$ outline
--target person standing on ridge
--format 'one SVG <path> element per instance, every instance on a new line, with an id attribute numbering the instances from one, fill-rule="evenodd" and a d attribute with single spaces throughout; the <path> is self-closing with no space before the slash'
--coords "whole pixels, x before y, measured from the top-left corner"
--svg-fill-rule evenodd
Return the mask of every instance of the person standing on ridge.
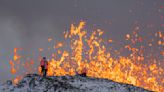
<path id="1" fill-rule="evenodd" d="M 47 63 L 46 57 L 43 57 L 40 63 L 41 69 L 41 73 L 43 76 L 44 77 L 48 76 L 47 75 L 48 61 Z"/>

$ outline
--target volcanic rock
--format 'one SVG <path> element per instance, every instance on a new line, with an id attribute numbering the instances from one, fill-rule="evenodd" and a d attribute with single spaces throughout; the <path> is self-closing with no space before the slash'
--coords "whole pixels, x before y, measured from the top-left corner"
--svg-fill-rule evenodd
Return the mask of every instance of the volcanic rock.
<path id="1" fill-rule="evenodd" d="M 63 76 L 43 77 L 39 76 L 41 75 L 33 74 L 29 74 L 25 76 L 18 84 L 14 85 L 13 85 L 11 81 L 7 81 L 7 83 L 1 84 L 0 87 L 0 92 L 153 92 L 139 87 L 136 87 L 132 85 L 115 82 L 111 80 L 97 78 L 93 78 L 87 77 L 83 75 L 69 76 Z"/>

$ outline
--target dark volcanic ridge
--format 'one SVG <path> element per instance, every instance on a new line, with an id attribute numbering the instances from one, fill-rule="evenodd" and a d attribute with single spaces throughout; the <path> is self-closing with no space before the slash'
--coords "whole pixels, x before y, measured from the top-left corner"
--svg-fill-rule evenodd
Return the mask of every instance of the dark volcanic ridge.
<path id="1" fill-rule="evenodd" d="M 17 85 L 13 85 L 11 81 L 7 81 L 6 83 L 0 85 L 0 92 L 153 92 L 139 87 L 136 87 L 132 85 L 121 83 L 115 82 L 111 80 L 97 78 L 93 78 L 81 76 L 80 75 L 72 76 L 61 76 L 47 77 L 43 77 L 37 74 L 27 74 Z"/>

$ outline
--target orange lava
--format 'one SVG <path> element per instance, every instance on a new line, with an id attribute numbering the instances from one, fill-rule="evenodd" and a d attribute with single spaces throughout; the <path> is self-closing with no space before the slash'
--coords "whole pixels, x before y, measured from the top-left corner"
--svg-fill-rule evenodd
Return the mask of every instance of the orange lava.
<path id="1" fill-rule="evenodd" d="M 95 31 L 93 31 L 89 36 L 87 32 L 88 31 L 83 30 L 84 26 L 85 26 L 85 22 L 81 21 L 77 27 L 73 24 L 72 24 L 69 32 L 64 32 L 64 38 L 69 41 L 70 41 L 70 46 L 61 42 L 60 42 L 56 45 L 52 47 L 56 52 L 52 53 L 52 57 L 49 61 L 48 70 L 48 75 L 51 76 L 72 75 L 86 71 L 88 77 L 89 76 L 99 78 L 105 78 L 113 80 L 117 82 L 119 82 L 131 84 L 151 90 L 161 92 L 164 90 L 164 70 L 155 62 L 160 62 L 157 60 L 152 60 L 152 62 L 147 64 L 144 63 L 145 57 L 143 54 L 143 46 L 140 47 L 142 48 L 136 48 L 132 46 L 137 42 L 141 42 L 144 40 L 135 32 L 133 32 L 133 35 L 138 39 L 133 39 L 133 36 L 129 34 L 126 35 L 126 41 L 131 41 L 131 44 L 125 45 L 124 49 L 128 49 L 131 53 L 128 57 L 123 56 L 119 56 L 119 58 L 113 58 L 109 49 L 109 46 L 106 46 L 105 43 L 109 43 L 109 44 L 113 42 L 111 39 L 106 42 L 100 37 L 102 36 L 104 32 L 99 29 Z M 162 40 L 159 41 L 155 44 L 158 44 L 164 46 L 163 41 L 164 36 L 161 32 L 157 32 L 157 36 L 161 37 Z M 19 56 L 16 53 L 14 56 L 14 60 L 17 60 Z M 66 47 L 68 47 L 66 46 L 70 47 L 71 51 L 70 50 L 60 49 Z M 52 43 L 52 38 L 49 38 L 48 41 Z M 16 70 L 12 70 L 12 73 L 15 73 Z M 163 51 L 161 51 L 161 57 L 163 55 Z M 12 62 L 11 61 L 11 66 L 14 66 Z M 149 45 L 152 46 L 151 42 Z M 135 30 L 139 30 L 138 28 Z M 60 59 L 59 57 L 55 56 L 60 56 Z M 39 50 L 42 51 L 44 50 Z M 40 67 L 39 70 L 40 72 Z"/>

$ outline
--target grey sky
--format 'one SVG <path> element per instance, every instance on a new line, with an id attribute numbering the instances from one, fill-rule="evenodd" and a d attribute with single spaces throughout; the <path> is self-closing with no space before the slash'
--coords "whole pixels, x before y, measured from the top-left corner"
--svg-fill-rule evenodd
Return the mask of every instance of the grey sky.
<path id="1" fill-rule="evenodd" d="M 159 26 L 164 23 L 160 16 L 164 16 L 164 9 L 159 7 L 164 6 L 164 0 L 0 0 L 0 67 L 0 83 L 2 80 L 11 79 L 9 60 L 11 59 L 13 48 L 18 47 L 27 48 L 34 52 L 38 47 L 48 47 L 45 43 L 48 37 L 54 36 L 56 40 L 61 40 L 63 31 L 68 30 L 71 23 L 77 23 L 81 20 L 87 21 L 87 29 L 100 28 L 104 30 L 105 32 L 104 38 L 106 39 L 110 38 L 119 40 L 123 38 L 125 34 L 132 32 L 133 27 L 136 22 L 140 25 L 144 31 L 143 34 L 147 31 L 156 31 L 160 30 L 164 31 L 164 27 Z M 151 24 L 155 27 L 150 28 L 152 29 L 146 27 L 146 26 Z"/>

